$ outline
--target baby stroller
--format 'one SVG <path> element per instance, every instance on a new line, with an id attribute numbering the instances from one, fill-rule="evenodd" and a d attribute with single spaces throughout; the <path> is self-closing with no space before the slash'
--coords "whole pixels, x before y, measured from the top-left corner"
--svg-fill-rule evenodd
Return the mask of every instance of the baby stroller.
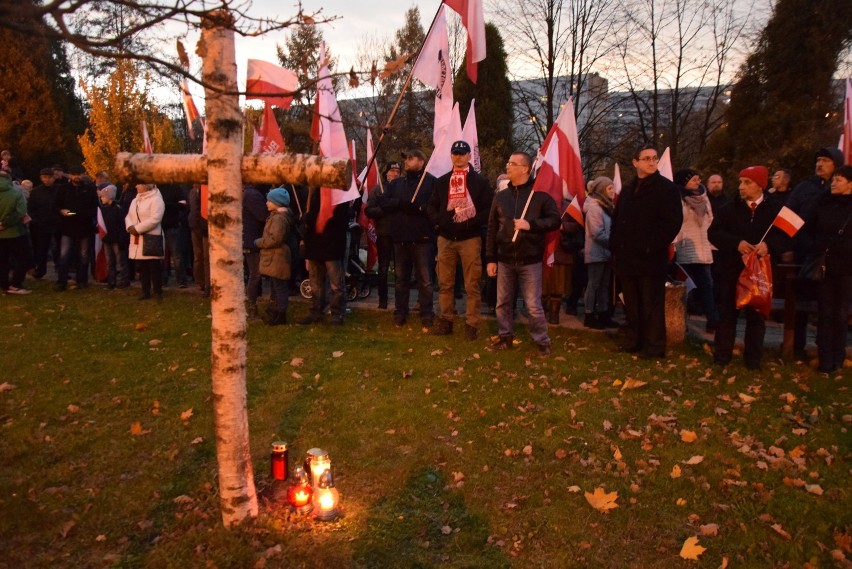
<path id="1" fill-rule="evenodd" d="M 360 246 L 361 227 L 353 221 L 349 226 L 348 235 L 349 244 L 345 274 L 346 297 L 348 301 L 370 297 L 372 290 L 372 285 L 370 275 L 366 268 L 366 259 L 367 251 Z M 307 278 L 301 281 L 299 289 L 302 296 L 307 299 L 312 299 L 310 280 Z"/>

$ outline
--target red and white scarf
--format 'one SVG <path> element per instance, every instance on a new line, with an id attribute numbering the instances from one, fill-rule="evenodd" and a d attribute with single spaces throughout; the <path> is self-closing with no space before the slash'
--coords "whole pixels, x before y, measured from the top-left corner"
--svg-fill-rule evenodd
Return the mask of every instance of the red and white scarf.
<path id="1" fill-rule="evenodd" d="M 466 183 L 467 179 L 468 169 L 461 170 L 453 169 L 449 182 L 447 211 L 454 211 L 454 223 L 461 223 L 474 217 L 476 213 L 476 209 L 470 196 Z"/>

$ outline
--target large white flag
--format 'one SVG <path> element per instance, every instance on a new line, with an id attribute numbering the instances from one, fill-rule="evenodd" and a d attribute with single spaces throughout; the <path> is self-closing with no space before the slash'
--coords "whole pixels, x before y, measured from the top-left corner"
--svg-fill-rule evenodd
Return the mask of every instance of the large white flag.
<path id="1" fill-rule="evenodd" d="M 476 172 L 481 172 L 481 166 L 480 151 L 478 141 L 478 134 L 476 122 L 475 105 L 475 99 L 472 99 L 468 114 L 463 127 L 461 138 L 470 144 L 471 148 L 471 162 Z"/>
<path id="2" fill-rule="evenodd" d="M 317 104 L 320 138 L 319 146 L 321 155 L 329 158 L 350 159 L 350 151 L 342 121 L 339 108 L 333 88 L 328 66 L 324 64 L 320 69 L 317 85 Z M 359 192 L 354 185 L 347 190 L 330 189 L 332 196 L 332 206 L 359 198 Z"/>
<path id="3" fill-rule="evenodd" d="M 450 124 L 439 142 L 436 146 L 424 170 L 437 177 L 444 175 L 452 170 L 451 151 L 452 144 L 456 141 L 462 139 L 462 132 L 458 102 L 453 107 L 451 117 Z"/>
<path id="4" fill-rule="evenodd" d="M 438 145 L 450 123 L 453 104 L 452 79 L 449 67 L 449 47 L 447 27 L 443 5 L 441 5 L 432 27 L 421 50 L 412 72 L 414 76 L 425 84 L 435 89 L 435 111 L 433 135 L 433 146 Z"/>
<path id="5" fill-rule="evenodd" d="M 660 158 L 658 164 L 658 170 L 662 176 L 673 182 L 673 171 L 670 154 L 670 149 L 671 148 L 667 147 Z"/>

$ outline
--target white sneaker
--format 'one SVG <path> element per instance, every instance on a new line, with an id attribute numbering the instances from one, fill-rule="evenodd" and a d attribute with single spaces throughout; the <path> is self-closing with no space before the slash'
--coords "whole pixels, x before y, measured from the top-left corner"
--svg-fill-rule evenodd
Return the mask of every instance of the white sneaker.
<path id="1" fill-rule="evenodd" d="M 28 289 L 15 287 L 10 285 L 6 291 L 7 294 L 26 295 L 33 293 Z"/>

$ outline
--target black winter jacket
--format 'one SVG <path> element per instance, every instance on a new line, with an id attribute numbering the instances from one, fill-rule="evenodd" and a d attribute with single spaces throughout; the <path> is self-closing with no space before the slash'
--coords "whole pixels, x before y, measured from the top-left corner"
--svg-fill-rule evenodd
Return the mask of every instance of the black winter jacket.
<path id="1" fill-rule="evenodd" d="M 545 192 L 537 192 L 532 189 L 533 179 L 518 187 L 511 184 L 504 190 L 497 192 L 494 197 L 488 220 L 488 228 L 486 242 L 486 259 L 487 263 L 498 262 L 519 266 L 538 263 L 543 261 L 546 234 L 559 229 L 561 224 L 560 214 L 553 199 Z M 531 191 L 533 195 L 524 218 L 530 223 L 530 230 L 519 232 L 517 240 L 513 243 L 512 238 L 514 234 L 514 219 L 519 219 Z"/>
<path id="2" fill-rule="evenodd" d="M 256 187 L 249 185 L 244 187 L 243 206 L 243 249 L 255 252 L 259 252 L 259 248 L 255 246 L 254 241 L 262 236 L 266 220 L 269 214 L 266 204 L 266 198 Z"/>
<path id="3" fill-rule="evenodd" d="M 425 208 L 433 192 L 436 179 L 430 174 L 426 173 L 415 200 L 411 202 L 420 180 L 423 171 L 418 172 L 408 172 L 396 179 L 387 186 L 385 194 L 378 196 L 377 204 L 390 218 L 391 236 L 395 242 L 414 242 L 427 243 L 435 240 L 434 226 L 427 216 Z"/>
<path id="4" fill-rule="evenodd" d="M 316 232 L 316 226 L 321 206 L 321 200 L 331 199 L 331 192 L 314 187 L 309 193 L 305 213 L 303 217 L 305 252 L 305 258 L 314 261 L 342 261 L 346 246 L 346 233 L 348 229 L 349 207 L 347 203 L 341 203 L 335 206 L 332 214 L 321 233 Z"/>
<path id="5" fill-rule="evenodd" d="M 102 239 L 104 243 L 113 244 L 129 245 L 131 235 L 127 232 L 125 222 L 125 215 L 119 203 L 114 200 L 110 205 L 98 204 L 101 211 L 107 233 Z"/>
<path id="6" fill-rule="evenodd" d="M 447 207 L 450 179 L 452 175 L 452 171 L 437 179 L 434 191 L 427 205 L 427 213 L 433 224 L 437 226 L 439 235 L 449 240 L 458 241 L 481 236 L 482 229 L 487 223 L 494 195 L 493 191 L 487 179 L 475 171 L 470 164 L 467 176 L 467 189 L 476 210 L 475 216 L 461 223 L 454 222 L 454 211 L 447 211 Z"/>
<path id="7" fill-rule="evenodd" d="M 81 238 L 91 236 L 94 232 L 98 203 L 98 198 L 94 185 L 84 182 L 76 186 L 69 182 L 59 187 L 54 206 L 57 213 L 63 209 L 71 210 L 75 215 L 59 217 L 59 229 L 61 234 L 75 238 Z"/>
<path id="8" fill-rule="evenodd" d="M 803 230 L 810 235 L 815 244 L 813 254 L 820 254 L 828 248 L 828 252 L 826 256 L 826 275 L 831 276 L 852 275 L 852 216 L 852 195 L 827 194 L 822 197 L 816 205 L 811 220 L 804 226 Z M 846 224 L 842 234 L 838 234 L 845 222 Z"/>
<path id="9" fill-rule="evenodd" d="M 28 214 L 32 217 L 30 228 L 33 233 L 46 234 L 56 233 L 58 231 L 60 219 L 58 211 L 55 207 L 56 194 L 58 190 L 57 185 L 53 184 L 49 186 L 40 185 L 33 188 L 27 203 Z"/>

